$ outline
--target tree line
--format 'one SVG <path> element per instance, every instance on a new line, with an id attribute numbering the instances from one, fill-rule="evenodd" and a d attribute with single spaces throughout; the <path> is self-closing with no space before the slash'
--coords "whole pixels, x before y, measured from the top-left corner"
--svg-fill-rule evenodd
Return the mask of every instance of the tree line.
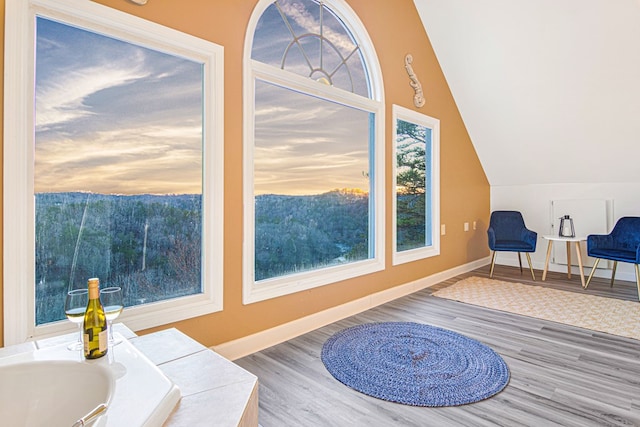
<path id="1" fill-rule="evenodd" d="M 64 298 L 68 290 L 86 287 L 87 278 L 99 277 L 103 286 L 119 286 L 123 288 L 125 306 L 132 306 L 201 292 L 202 228 L 202 199 L 200 195 L 110 195 L 68 192 L 68 193 L 36 193 L 35 265 L 36 291 L 36 325 L 64 319 Z M 370 255 L 370 210 L 368 193 L 342 189 L 316 195 L 291 196 L 287 195 L 261 195 L 255 197 L 255 280 L 261 280 L 332 265 L 367 259 Z M 424 191 L 399 195 L 398 210 L 399 234 L 405 243 L 424 238 Z"/>

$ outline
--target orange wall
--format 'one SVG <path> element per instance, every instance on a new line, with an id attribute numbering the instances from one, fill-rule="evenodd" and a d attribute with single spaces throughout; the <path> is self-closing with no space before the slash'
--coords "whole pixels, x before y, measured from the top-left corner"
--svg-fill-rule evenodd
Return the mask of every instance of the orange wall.
<path id="1" fill-rule="evenodd" d="M 150 0 L 146 6 L 141 7 L 124 0 L 98 0 L 97 2 L 213 42 L 224 46 L 225 76 L 225 208 L 224 311 L 140 332 L 150 332 L 174 326 L 208 347 L 259 332 L 338 305 L 485 257 L 489 254 L 485 235 L 489 214 L 489 185 L 420 20 L 412 0 L 346 0 L 358 15 L 366 28 L 377 52 L 383 75 L 386 105 L 386 219 L 386 269 L 381 272 L 245 306 L 242 302 L 242 58 L 246 26 L 257 0 L 191 0 L 186 2 Z M 421 82 L 427 99 L 425 106 L 416 110 L 441 120 L 441 222 L 447 226 L 446 235 L 441 237 L 441 256 L 393 267 L 391 263 L 391 216 L 392 184 L 391 106 L 395 104 L 414 109 L 412 89 L 404 66 L 404 57 L 409 52 L 413 57 L 413 68 Z M 463 223 L 477 221 L 477 230 L 463 232 Z"/>

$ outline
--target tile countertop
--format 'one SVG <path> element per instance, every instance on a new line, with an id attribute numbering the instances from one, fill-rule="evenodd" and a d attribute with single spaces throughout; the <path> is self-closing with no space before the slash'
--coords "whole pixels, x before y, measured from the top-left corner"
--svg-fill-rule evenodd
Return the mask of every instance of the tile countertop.
<path id="1" fill-rule="evenodd" d="M 160 368 L 180 389 L 183 398 L 163 426 L 167 427 L 198 426 L 197 425 L 254 427 L 258 425 L 258 382 L 257 377 L 175 329 L 168 329 L 163 331 L 129 339 L 130 342 Z"/>
<path id="2" fill-rule="evenodd" d="M 159 367 L 161 371 L 179 387 L 182 398 L 163 426 L 168 427 L 204 426 L 235 427 L 258 427 L 258 381 L 257 377 L 182 333 L 173 328 L 142 336 L 138 336 L 122 324 L 114 324 L 114 331 L 122 335 Z M 1 357 L 68 342 L 75 334 L 40 340 L 35 343 L 25 343 L 0 349 Z"/>

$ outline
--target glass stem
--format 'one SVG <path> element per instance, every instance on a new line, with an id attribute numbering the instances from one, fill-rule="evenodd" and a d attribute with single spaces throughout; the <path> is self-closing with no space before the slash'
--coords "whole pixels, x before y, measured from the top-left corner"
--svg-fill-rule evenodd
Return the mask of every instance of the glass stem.
<path id="1" fill-rule="evenodd" d="M 78 323 L 78 329 L 79 333 L 78 340 L 78 344 L 82 349 L 84 345 L 83 342 L 83 327 L 82 323 Z"/>

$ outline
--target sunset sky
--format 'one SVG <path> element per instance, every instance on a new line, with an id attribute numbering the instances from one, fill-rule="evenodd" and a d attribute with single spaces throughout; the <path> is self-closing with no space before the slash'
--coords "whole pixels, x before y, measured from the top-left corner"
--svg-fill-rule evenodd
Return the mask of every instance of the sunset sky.
<path id="1" fill-rule="evenodd" d="M 259 81 L 256 85 L 256 128 L 254 177 L 256 194 L 272 193 L 279 194 L 315 194 L 342 188 L 369 189 L 369 171 L 370 117 L 369 113 L 333 103 Z M 329 81 L 333 86 L 368 97 L 368 83 L 357 46 L 336 17 L 326 10 L 321 14 L 321 5 L 310 1 L 278 0 L 279 11 L 274 3 L 267 8 L 257 24 L 252 49 L 252 58 L 278 68 L 284 63 L 284 69 L 317 81 Z M 293 43 L 292 31 L 297 38 L 297 43 Z M 287 15 L 287 22 L 283 21 L 282 14 Z M 342 58 L 348 58 L 345 66 Z"/>
<path id="2" fill-rule="evenodd" d="M 39 17 L 37 24 L 35 183 L 35 192 L 87 191 L 107 194 L 178 193 L 202 193 L 202 111 L 202 64 L 154 51 Z"/>
<path id="3" fill-rule="evenodd" d="M 323 101 L 276 86 L 259 82 L 256 86 L 256 95 L 255 188 L 255 194 L 282 194 L 295 195 L 323 193 L 335 189 L 350 188 L 368 191 L 369 155 L 369 113 Z M 277 108 L 273 107 L 273 98 L 279 99 Z"/>
<path id="4" fill-rule="evenodd" d="M 35 184 L 35 192 L 86 191 L 109 194 L 131 194 L 202 193 L 202 65 L 197 63 L 38 17 L 37 28 Z M 357 188 L 368 191 L 370 128 L 370 114 L 264 83 L 256 84 L 256 137 L 254 159 L 255 194 L 316 194 L 340 188 Z M 368 86 L 360 56 L 353 41 L 333 15 L 325 13 L 320 27 L 320 5 L 310 1 L 279 0 L 279 4 L 290 19 L 288 28 L 273 5 L 269 7 L 257 25 L 252 55 L 255 59 L 276 66 L 286 57 L 286 69 L 316 79 L 328 76 L 336 86 L 368 97 Z M 295 49 L 284 53 L 291 40 L 290 28 L 298 34 L 322 33 L 326 42 L 320 43 L 318 37 L 304 38 L 305 56 Z M 348 68 L 341 65 L 341 56 L 349 57 Z M 311 71 L 305 57 L 313 61 Z"/>

